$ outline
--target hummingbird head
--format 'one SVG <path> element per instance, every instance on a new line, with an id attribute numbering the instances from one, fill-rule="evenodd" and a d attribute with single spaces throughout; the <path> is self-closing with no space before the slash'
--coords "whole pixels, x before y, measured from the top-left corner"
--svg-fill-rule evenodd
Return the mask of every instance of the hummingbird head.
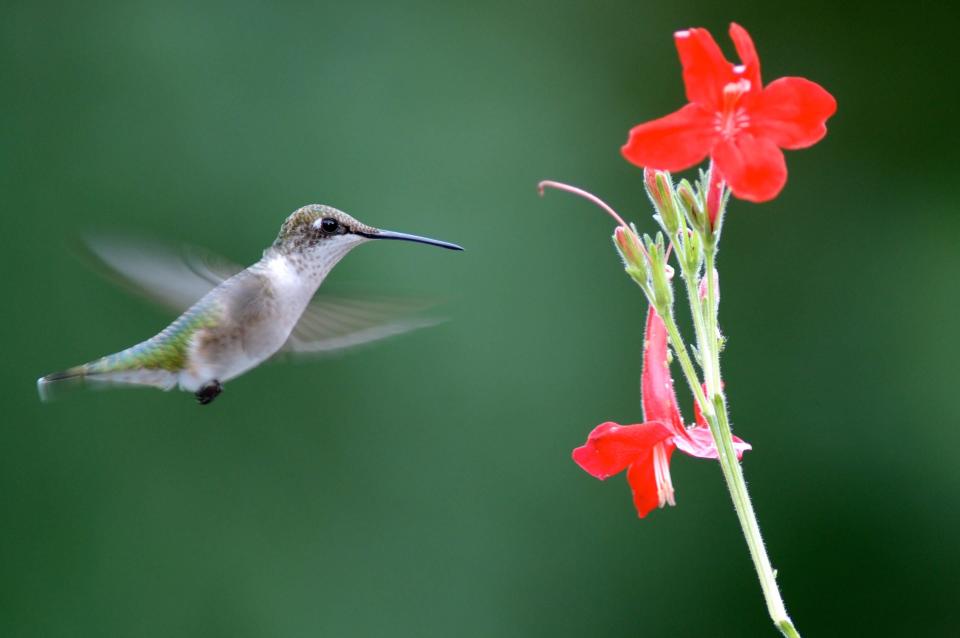
<path id="1" fill-rule="evenodd" d="M 271 249 L 287 254 L 334 256 L 338 259 L 356 245 L 375 239 L 390 239 L 417 242 L 455 250 L 462 250 L 461 246 L 420 236 L 378 229 L 360 222 L 351 216 L 337 209 L 325 205 L 311 204 L 298 209 L 285 220 Z"/>

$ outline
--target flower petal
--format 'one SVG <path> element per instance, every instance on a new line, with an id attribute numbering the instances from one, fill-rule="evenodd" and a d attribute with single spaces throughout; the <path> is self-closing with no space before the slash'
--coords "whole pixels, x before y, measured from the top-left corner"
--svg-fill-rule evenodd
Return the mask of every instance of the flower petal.
<path id="1" fill-rule="evenodd" d="M 654 445 L 672 436 L 673 432 L 663 424 L 655 422 L 624 426 L 611 422 L 605 422 L 594 429 L 588 437 L 586 444 L 573 450 L 572 456 L 574 461 L 585 471 L 595 477 L 602 480 L 623 470 L 637 459 L 648 453 Z"/>
<path id="2" fill-rule="evenodd" d="M 686 433 L 673 388 L 673 382 L 669 368 L 667 346 L 667 332 L 663 321 L 652 306 L 648 307 L 644 345 L 643 368 L 641 378 L 641 400 L 645 422 L 660 422 L 670 426 L 674 434 L 683 437 Z"/>
<path id="3" fill-rule="evenodd" d="M 705 423 L 704 425 L 687 429 L 688 438 L 675 437 L 674 441 L 678 449 L 686 454 L 699 458 L 707 458 L 714 459 L 718 458 L 718 452 L 712 434 Z M 741 459 L 744 452 L 752 449 L 752 445 L 733 435 L 734 448 L 737 453 L 737 458 Z"/>
<path id="4" fill-rule="evenodd" d="M 738 75 L 748 80 L 751 84 L 751 92 L 759 92 L 762 88 L 760 62 L 752 38 L 744 28 L 734 22 L 730 24 L 729 34 L 734 43 L 738 55 L 741 61 L 742 70 Z"/>
<path id="5" fill-rule="evenodd" d="M 706 428 L 709 427 L 702 413 L 699 402 L 694 401 L 694 413 L 696 425 Z M 701 386 L 705 398 L 708 394 L 706 383 L 702 383 Z M 705 290 L 706 277 L 701 280 L 701 291 Z M 721 381 L 721 388 L 725 388 L 725 382 Z M 714 269 L 715 277 L 719 277 L 716 269 Z M 705 293 L 703 293 L 701 298 L 705 298 Z"/>
<path id="6" fill-rule="evenodd" d="M 634 505 L 640 518 L 644 518 L 649 512 L 659 507 L 661 502 L 654 465 L 654 456 L 652 448 L 646 452 L 643 456 L 638 458 L 627 470 L 627 480 L 631 488 Z M 666 446 L 667 464 L 674 446 Z"/>
<path id="7" fill-rule="evenodd" d="M 769 85 L 757 96 L 750 109 L 751 131 L 757 136 L 769 139 L 781 148 L 794 149 L 809 147 L 823 138 L 826 133 L 825 121 L 836 112 L 836 99 L 817 83 L 798 77 L 785 77 L 776 80 Z"/>
<path id="8" fill-rule="evenodd" d="M 697 426 L 708 427 L 708 424 L 705 419 L 702 413 L 699 403 L 695 399 L 694 404 L 694 410 L 695 422 Z M 702 384 L 705 394 L 706 392 L 706 385 Z"/>
<path id="9" fill-rule="evenodd" d="M 747 133 L 742 133 L 732 140 L 725 140 L 716 145 L 712 153 L 715 165 L 729 186 L 734 196 L 748 201 L 759 202 L 767 201 L 777 196 L 786 183 L 787 171 L 783 154 L 772 140 Z"/>
<path id="10" fill-rule="evenodd" d="M 695 422 L 698 426 L 686 429 L 688 436 L 687 440 L 676 438 L 677 447 L 686 454 L 700 458 L 718 458 L 718 452 L 707 422 L 703 416 L 699 404 L 695 400 L 694 405 Z M 734 447 L 737 453 L 738 459 L 742 458 L 743 451 L 752 449 L 752 445 L 733 435 Z M 702 384 L 703 389 L 706 394 L 706 385 Z"/>
<path id="11" fill-rule="evenodd" d="M 661 118 L 635 126 L 631 129 L 627 143 L 621 149 L 623 156 L 629 161 L 639 166 L 668 171 L 682 170 L 701 162 L 709 153 L 718 138 L 714 123 L 716 119 L 713 114 L 694 104 L 688 104 L 677 111 Z"/>
<path id="12" fill-rule="evenodd" d="M 700 104 L 712 111 L 718 111 L 722 104 L 722 93 L 725 85 L 736 80 L 732 65 L 725 57 L 709 31 L 702 28 L 692 28 L 674 33 L 675 42 L 683 69 L 683 76 L 687 99 L 692 103 Z"/>

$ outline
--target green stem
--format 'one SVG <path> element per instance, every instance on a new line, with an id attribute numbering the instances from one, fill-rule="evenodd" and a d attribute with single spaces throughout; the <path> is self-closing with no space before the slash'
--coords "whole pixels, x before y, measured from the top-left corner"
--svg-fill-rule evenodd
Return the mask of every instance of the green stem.
<path id="1" fill-rule="evenodd" d="M 716 247 L 714 243 L 705 243 L 705 265 L 707 281 L 706 337 L 709 344 L 699 344 L 704 358 L 704 374 L 710 399 L 700 404 L 717 446 L 721 468 L 729 489 L 760 583 L 771 619 L 784 636 L 791 638 L 799 638 L 799 634 L 794 627 L 787 613 L 776 582 L 776 578 L 764 545 L 760 530 L 734 446 L 725 397 L 722 390 L 719 357 L 719 346 L 717 326 L 717 282 L 714 274 Z"/>
<path id="2" fill-rule="evenodd" d="M 760 582 L 771 618 L 783 634 L 789 638 L 800 638 L 787 614 L 775 580 L 775 576 L 764 546 L 758 523 L 747 490 L 741 467 L 734 447 L 725 398 L 722 391 L 719 357 L 720 346 L 717 325 L 718 296 L 715 269 L 716 246 L 708 243 L 705 247 L 705 266 L 707 283 L 706 310 L 700 297 L 697 273 L 683 258 L 678 258 L 689 298 L 707 389 L 705 394 L 678 330 L 670 306 L 656 309 L 664 321 L 671 343 L 680 363 L 682 371 L 709 426 L 718 447 L 718 458 Z"/>
<path id="3" fill-rule="evenodd" d="M 677 356 L 682 371 L 699 405 L 706 405 L 706 398 L 695 369 L 684 342 L 675 322 L 672 310 L 669 306 L 663 308 L 655 306 L 657 313 L 663 321 L 672 347 Z"/>
<path id="4" fill-rule="evenodd" d="M 712 346 L 712 341 L 707 339 L 709 327 L 704 320 L 704 311 L 698 288 L 698 273 L 696 269 L 689 266 L 686 261 L 678 256 L 681 268 L 681 274 L 685 284 L 693 321 L 695 334 L 701 359 L 701 366 L 704 372 L 706 382 L 707 368 L 705 362 L 711 358 L 710 350 Z"/>
<path id="5" fill-rule="evenodd" d="M 718 310 L 716 273 L 715 267 L 716 245 L 712 243 L 705 243 L 705 267 L 707 283 L 707 310 L 705 314 L 707 339 L 709 343 L 712 356 L 707 359 L 712 363 L 705 363 L 705 382 L 708 388 L 708 393 L 715 394 L 721 394 L 722 390 L 720 382 L 721 376 L 719 358 L 720 346 L 717 322 Z"/>

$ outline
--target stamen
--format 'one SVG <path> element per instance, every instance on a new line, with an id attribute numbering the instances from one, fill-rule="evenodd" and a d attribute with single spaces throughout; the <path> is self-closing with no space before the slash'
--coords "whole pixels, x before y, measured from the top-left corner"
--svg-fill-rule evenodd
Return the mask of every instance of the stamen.
<path id="1" fill-rule="evenodd" d="M 653 448 L 653 461 L 659 504 L 661 508 L 666 504 L 673 506 L 675 505 L 674 489 L 672 483 L 669 467 L 669 461 L 665 447 L 662 443 L 658 443 Z"/>
<path id="2" fill-rule="evenodd" d="M 751 83 L 744 78 L 738 81 L 726 84 L 723 89 L 723 102 L 722 109 L 716 116 L 715 130 L 727 139 L 733 138 L 739 131 L 749 126 L 749 116 L 744 108 L 737 106 L 741 96 L 750 91 Z"/>
<path id="3" fill-rule="evenodd" d="M 724 86 L 724 96 L 732 95 L 735 99 L 741 95 L 750 91 L 751 85 L 750 81 L 746 78 L 742 78 L 736 82 L 729 83 Z"/>

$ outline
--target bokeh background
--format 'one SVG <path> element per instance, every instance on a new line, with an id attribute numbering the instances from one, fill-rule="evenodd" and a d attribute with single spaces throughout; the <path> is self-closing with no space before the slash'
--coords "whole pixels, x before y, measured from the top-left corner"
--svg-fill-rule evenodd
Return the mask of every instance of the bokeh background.
<path id="1" fill-rule="evenodd" d="M 556 192 L 538 199 L 535 186 L 542 177 L 570 181 L 600 194 L 646 230 L 653 230 L 639 172 L 618 156 L 629 126 L 679 108 L 684 98 L 671 32 L 692 25 L 709 27 L 732 56 L 725 25 L 737 19 L 755 35 L 767 79 L 800 74 L 824 84 L 840 102 L 827 139 L 811 150 L 787 154 L 791 180 L 778 200 L 762 206 L 733 202 L 721 252 L 725 370 L 736 431 L 755 446 L 744 466 L 789 609 L 804 635 L 952 635 L 960 586 L 960 486 L 957 384 L 960 248 L 956 179 L 958 72 L 951 20 L 924 5 L 887 11 L 875 3 L 537 2 L 433 3 L 104 2 L 3 1 L 0 24 L 3 343 L 0 467 L 0 636 L 776 636 L 716 464 L 677 455 L 672 469 L 679 506 L 637 520 L 622 476 L 601 484 L 575 467 L 568 455 L 601 420 L 636 421 L 644 300 L 621 270 L 609 241 L 611 222 L 585 202 Z M 130 345 L 160 330 L 172 317 L 113 286 L 84 265 L 71 248 L 86 230 L 112 229 L 201 244 L 246 264 L 256 260 L 289 212 L 310 201 L 333 204 L 374 225 L 460 241 L 469 250 L 456 254 L 408 244 L 373 244 L 355 251 L 333 274 L 334 283 L 439 299 L 448 323 L 327 360 L 266 366 L 232 382 L 217 403 L 201 409 L 188 394 L 138 390 L 78 394 L 48 405 L 37 401 L 35 377 Z"/>

